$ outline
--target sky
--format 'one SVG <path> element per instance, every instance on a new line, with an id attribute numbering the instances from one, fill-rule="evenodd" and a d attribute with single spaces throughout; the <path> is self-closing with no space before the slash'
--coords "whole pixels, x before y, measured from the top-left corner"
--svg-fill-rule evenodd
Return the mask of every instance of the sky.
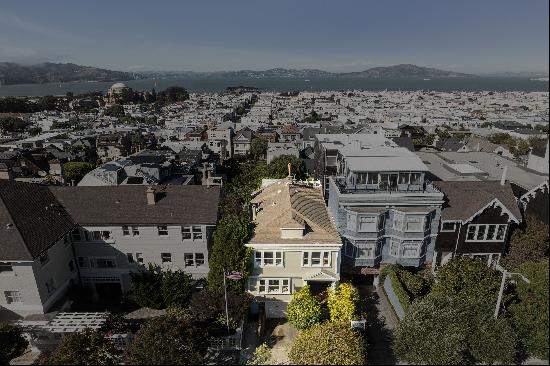
<path id="1" fill-rule="evenodd" d="M 468 0 L 454 1 L 428 0 L 386 0 L 382 1 L 348 0 L 329 1 L 319 0 L 280 0 L 274 1 L 230 0 L 170 1 L 154 0 L 111 1 L 1 0 L 0 5 L 0 60 L 25 63 L 50 62 L 68 62 L 125 71 L 166 70 L 214 71 L 223 70 L 263 70 L 275 67 L 312 68 L 338 72 L 359 71 L 373 67 L 407 63 L 469 73 L 524 72 L 549 72 L 549 0 Z"/>

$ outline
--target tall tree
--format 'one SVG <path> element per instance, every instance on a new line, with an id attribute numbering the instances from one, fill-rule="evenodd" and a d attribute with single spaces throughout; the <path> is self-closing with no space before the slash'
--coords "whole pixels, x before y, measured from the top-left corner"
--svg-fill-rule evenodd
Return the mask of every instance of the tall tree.
<path id="1" fill-rule="evenodd" d="M 67 183 L 72 183 L 72 180 L 76 184 L 89 172 L 95 168 L 92 164 L 85 162 L 68 162 L 63 165 L 63 171 L 64 181 Z"/>
<path id="2" fill-rule="evenodd" d="M 250 154 L 257 160 L 261 158 L 265 158 L 267 150 L 267 143 L 265 140 L 257 138 L 253 138 L 251 142 L 250 150 Z"/>
<path id="3" fill-rule="evenodd" d="M 548 224 L 544 223 L 536 218 L 527 216 L 524 229 L 516 229 L 512 235 L 510 242 L 510 247 L 509 251 L 503 259 L 502 263 L 507 269 L 512 270 L 516 269 L 525 262 L 536 262 L 548 258 L 549 240 Z"/>
<path id="4" fill-rule="evenodd" d="M 281 155 L 272 159 L 268 166 L 268 173 L 270 178 L 284 178 L 288 176 L 288 163 L 292 164 L 291 165 L 291 174 L 298 179 L 304 179 L 306 176 L 306 169 L 303 160 L 298 157 L 291 155 Z"/>
<path id="5" fill-rule="evenodd" d="M 110 340 L 109 341 L 101 331 L 86 330 L 82 332 L 71 333 L 64 335 L 56 349 L 47 359 L 47 364 L 56 365 L 112 365 L 119 364 L 121 353 Z"/>

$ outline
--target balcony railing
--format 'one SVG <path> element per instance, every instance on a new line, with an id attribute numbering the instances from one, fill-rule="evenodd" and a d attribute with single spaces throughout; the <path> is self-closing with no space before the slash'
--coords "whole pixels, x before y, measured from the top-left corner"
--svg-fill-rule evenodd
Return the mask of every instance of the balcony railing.
<path id="1" fill-rule="evenodd" d="M 398 184 L 393 186 L 378 184 L 358 184 L 352 185 L 347 183 L 344 177 L 332 177 L 340 193 L 348 194 L 352 193 L 364 194 L 375 193 L 441 193 L 429 180 L 421 184 Z"/>

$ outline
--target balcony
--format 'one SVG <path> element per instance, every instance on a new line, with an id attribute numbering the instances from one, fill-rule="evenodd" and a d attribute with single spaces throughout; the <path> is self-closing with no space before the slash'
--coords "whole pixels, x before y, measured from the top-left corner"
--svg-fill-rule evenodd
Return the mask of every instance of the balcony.
<path id="1" fill-rule="evenodd" d="M 383 193 L 388 194 L 397 193 L 401 194 L 406 193 L 441 193 L 431 182 L 427 181 L 420 184 L 399 184 L 393 185 L 385 184 L 355 184 L 353 187 L 346 182 L 344 177 L 333 177 L 334 182 L 340 193 L 345 194 L 351 194 L 355 193 L 360 194 L 378 194 Z"/>

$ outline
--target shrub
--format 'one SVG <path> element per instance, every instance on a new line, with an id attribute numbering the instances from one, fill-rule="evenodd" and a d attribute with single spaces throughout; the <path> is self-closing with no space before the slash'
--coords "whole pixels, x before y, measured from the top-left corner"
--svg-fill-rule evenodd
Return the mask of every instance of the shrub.
<path id="1" fill-rule="evenodd" d="M 411 302 L 411 300 L 407 292 L 404 288 L 398 277 L 397 272 L 400 268 L 396 265 L 388 265 L 382 269 L 379 279 L 381 284 L 383 285 L 385 279 L 387 276 L 390 280 L 393 289 L 399 301 L 405 312 L 407 312 Z"/>
<path id="2" fill-rule="evenodd" d="M 510 305 L 509 309 L 512 316 L 512 320 L 519 336 L 520 341 L 525 352 L 531 356 L 547 360 L 549 356 L 549 346 L 548 342 L 549 334 L 549 289 L 548 285 L 549 277 L 549 265 L 547 261 L 539 262 L 526 262 L 519 267 L 518 271 L 527 277 L 532 283 L 528 284 L 518 279 L 516 287 L 517 301 Z"/>
<path id="3" fill-rule="evenodd" d="M 143 365 L 168 364 L 201 364 L 206 353 L 208 345 L 206 333 L 204 330 L 189 323 L 183 322 L 172 317 L 158 317 L 150 320 L 137 332 L 133 340 L 126 351 L 126 364 L 139 364 Z"/>
<path id="4" fill-rule="evenodd" d="M 510 249 L 506 256 L 502 259 L 502 265 L 510 270 L 514 270 L 522 264 L 526 262 L 536 262 L 548 259 L 549 237 L 548 224 L 541 221 L 533 217 L 527 216 L 525 224 L 526 226 L 524 230 L 520 229 L 515 230 L 512 235 L 510 241 Z"/>
<path id="5" fill-rule="evenodd" d="M 271 349 L 264 343 L 257 347 L 253 355 L 249 361 L 248 359 L 247 365 L 271 365 L 271 355 L 272 357 Z"/>
<path id="6" fill-rule="evenodd" d="M 315 325 L 309 329 L 301 331 L 298 335 L 289 353 L 289 358 L 292 364 L 303 365 L 362 365 L 366 363 L 366 357 L 365 342 L 363 338 L 348 325 L 350 324 L 342 323 L 324 322 L 326 323 Z"/>
<path id="7" fill-rule="evenodd" d="M 287 317 L 289 322 L 298 329 L 306 329 L 321 321 L 322 313 L 321 305 L 318 299 L 312 295 L 308 285 L 305 285 L 301 290 L 295 293 L 287 308 Z"/>
<path id="8" fill-rule="evenodd" d="M 132 285 L 132 290 L 137 304 L 141 306 L 156 309 L 161 309 L 165 307 L 162 291 L 159 291 L 162 285 L 162 272 L 159 266 L 149 264 L 147 269 L 140 268 L 138 272 L 131 273 Z"/>
<path id="9" fill-rule="evenodd" d="M 500 286 L 501 278 L 501 274 L 496 270 L 487 266 L 487 264 L 480 260 L 468 257 L 455 257 L 439 269 L 435 283 L 432 288 L 432 293 L 440 294 L 453 297 L 464 302 L 474 302 L 481 299 L 493 304 L 495 303 Z"/>
<path id="10" fill-rule="evenodd" d="M 403 286 L 406 291 L 411 298 L 416 298 L 424 296 L 429 292 L 430 288 L 429 283 L 421 275 L 413 273 L 409 271 L 404 269 L 400 269 L 397 273 L 400 282 Z"/>
<path id="11" fill-rule="evenodd" d="M 114 365 L 119 363 L 120 359 L 120 352 L 110 340 L 106 338 L 103 332 L 90 330 L 86 330 L 82 332 L 71 333 L 64 335 L 56 349 L 47 359 L 47 363 L 52 365 L 61 364 L 69 365 L 73 364 L 84 365 Z"/>
<path id="12" fill-rule="evenodd" d="M 0 364 L 8 364 L 10 360 L 19 356 L 27 349 L 28 343 L 21 333 L 21 331 L 17 327 L 4 323 L 0 323 Z"/>
<path id="13" fill-rule="evenodd" d="M 75 185 L 89 172 L 95 168 L 92 164 L 85 162 L 68 162 L 63 165 L 63 174 L 65 183 L 70 183 L 74 180 Z"/>
<path id="14" fill-rule="evenodd" d="M 341 283 L 335 291 L 328 289 L 328 305 L 331 321 L 351 322 L 357 314 L 357 305 L 359 301 L 359 294 L 357 289 L 349 283 Z"/>
<path id="15" fill-rule="evenodd" d="M 493 308 L 484 303 L 464 301 L 438 294 L 430 294 L 424 298 L 414 301 L 395 332 L 394 351 L 397 357 L 402 361 L 414 364 L 438 364 L 509 363 L 514 362 L 516 351 L 516 338 L 508 320 L 504 318 L 494 319 L 492 314 Z"/>

